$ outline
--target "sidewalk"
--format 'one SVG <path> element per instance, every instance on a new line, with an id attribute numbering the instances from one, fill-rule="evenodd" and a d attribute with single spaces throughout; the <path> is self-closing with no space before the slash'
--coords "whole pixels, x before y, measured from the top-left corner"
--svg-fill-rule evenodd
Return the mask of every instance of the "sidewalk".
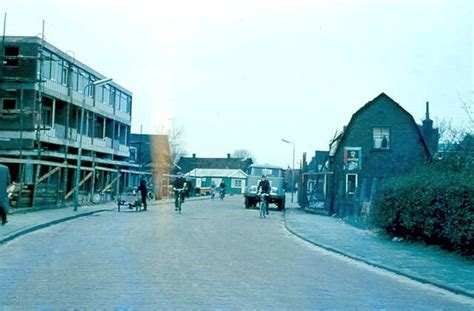
<path id="1" fill-rule="evenodd" d="M 59 208 L 31 211 L 26 210 L 22 211 L 17 210 L 13 213 L 8 215 L 8 223 L 0 227 L 0 245 L 12 240 L 18 237 L 40 229 L 48 227 L 55 224 L 98 213 L 117 210 L 117 206 L 115 202 L 108 202 L 103 204 L 80 206 L 77 211 L 73 211 L 72 206 Z M 149 206 L 161 204 L 168 204 L 174 202 L 174 199 L 165 199 L 163 200 L 149 202 Z M 186 200 L 202 200 L 208 197 L 197 197 L 195 198 L 189 198 Z"/>
<path id="2" fill-rule="evenodd" d="M 289 231 L 310 243 L 323 248 L 343 255 L 421 282 L 431 284 L 458 294 L 474 298 L 474 262 L 443 250 L 434 246 L 427 246 L 420 243 L 414 243 L 394 242 L 386 237 L 380 236 L 374 232 L 354 227 L 337 218 L 306 213 L 299 208 L 290 205 L 285 211 L 285 225 Z"/>

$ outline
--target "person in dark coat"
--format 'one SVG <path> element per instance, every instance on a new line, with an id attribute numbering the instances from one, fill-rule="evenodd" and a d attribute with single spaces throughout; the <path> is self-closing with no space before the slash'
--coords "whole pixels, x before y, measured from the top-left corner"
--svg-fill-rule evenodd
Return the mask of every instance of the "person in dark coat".
<path id="1" fill-rule="evenodd" d="M 221 200 L 223 200 L 225 196 L 226 189 L 226 185 L 224 180 L 223 179 L 220 183 L 219 188 L 220 192 L 220 196 Z"/>
<path id="2" fill-rule="evenodd" d="M 177 191 L 180 190 L 186 189 L 187 185 L 186 180 L 183 176 L 182 173 L 178 173 L 176 178 L 174 182 L 173 183 L 173 188 L 175 195 L 175 210 L 177 210 L 178 204 L 178 195 L 180 195 L 181 197 L 181 202 L 184 203 L 185 195 L 184 191 L 180 193 L 180 192 Z"/>
<path id="3" fill-rule="evenodd" d="M 140 182 L 140 184 L 137 189 L 140 192 L 141 196 L 141 201 L 143 205 L 145 212 L 147 209 L 147 195 L 148 191 L 147 189 L 146 182 L 143 178 Z"/>
<path id="4" fill-rule="evenodd" d="M 0 212 L 2 221 L 2 225 L 4 225 L 8 222 L 7 219 L 7 215 L 9 211 L 10 207 L 9 201 L 7 193 L 7 188 L 9 184 L 10 186 L 11 180 L 10 173 L 8 167 L 0 164 Z"/>

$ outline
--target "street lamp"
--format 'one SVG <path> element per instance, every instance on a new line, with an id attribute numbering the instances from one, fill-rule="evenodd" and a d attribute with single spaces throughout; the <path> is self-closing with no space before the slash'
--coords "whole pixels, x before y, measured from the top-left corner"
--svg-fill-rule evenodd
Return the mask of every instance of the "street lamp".
<path id="1" fill-rule="evenodd" d="M 295 183 L 294 182 L 295 157 L 295 145 L 293 142 L 283 139 L 280 140 L 286 143 L 291 144 L 292 144 L 293 150 L 293 155 L 292 170 L 291 177 L 292 175 L 291 183 L 292 181 L 291 192 L 292 190 L 291 197 L 291 201 L 293 204 L 294 187 Z"/>
<path id="2" fill-rule="evenodd" d="M 76 177 L 74 197 L 74 211 L 77 211 L 79 204 L 79 195 L 80 173 L 82 151 L 83 129 L 84 129 L 83 124 L 84 115 L 84 111 L 86 99 L 86 92 L 89 87 L 94 86 L 99 86 L 107 83 L 113 80 L 110 78 L 104 78 L 85 85 L 83 92 L 83 98 L 81 110 L 80 125 L 80 135 L 78 153 L 77 158 Z"/>

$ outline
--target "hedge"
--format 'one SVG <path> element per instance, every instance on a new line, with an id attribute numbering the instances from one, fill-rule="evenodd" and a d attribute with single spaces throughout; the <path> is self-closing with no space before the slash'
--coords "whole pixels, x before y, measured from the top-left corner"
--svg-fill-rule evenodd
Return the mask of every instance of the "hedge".
<path id="1" fill-rule="evenodd" d="M 383 228 L 391 235 L 414 241 L 421 240 L 429 244 L 438 244 L 445 248 L 457 251 L 469 257 L 474 257 L 474 171 L 472 165 L 462 170 L 450 170 L 442 162 L 435 165 L 428 165 L 415 171 L 408 175 L 391 179 L 382 185 L 375 202 L 372 220 L 374 224 Z"/>

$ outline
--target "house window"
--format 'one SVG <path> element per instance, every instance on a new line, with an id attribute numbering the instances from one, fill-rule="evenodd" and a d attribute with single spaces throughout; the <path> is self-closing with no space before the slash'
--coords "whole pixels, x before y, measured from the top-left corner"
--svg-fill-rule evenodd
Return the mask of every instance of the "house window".
<path id="1" fill-rule="evenodd" d="M 376 149 L 390 149 L 390 129 L 385 127 L 375 127 L 377 128 L 373 128 L 373 148 Z"/>
<path id="2" fill-rule="evenodd" d="M 3 99 L 3 102 L 2 109 L 7 110 L 16 109 L 16 99 Z"/>
<path id="3" fill-rule="evenodd" d="M 231 187 L 234 188 L 241 188 L 242 186 L 242 180 L 240 179 L 232 179 L 231 182 Z"/>
<path id="4" fill-rule="evenodd" d="M 346 174 L 346 193 L 349 194 L 354 194 L 356 187 L 357 189 L 358 183 L 358 175 L 356 174 Z"/>
<path id="5" fill-rule="evenodd" d="M 18 55 L 19 57 L 19 47 L 5 47 L 4 50 L 4 54 L 3 65 L 6 66 L 19 66 L 19 60 Z"/>

